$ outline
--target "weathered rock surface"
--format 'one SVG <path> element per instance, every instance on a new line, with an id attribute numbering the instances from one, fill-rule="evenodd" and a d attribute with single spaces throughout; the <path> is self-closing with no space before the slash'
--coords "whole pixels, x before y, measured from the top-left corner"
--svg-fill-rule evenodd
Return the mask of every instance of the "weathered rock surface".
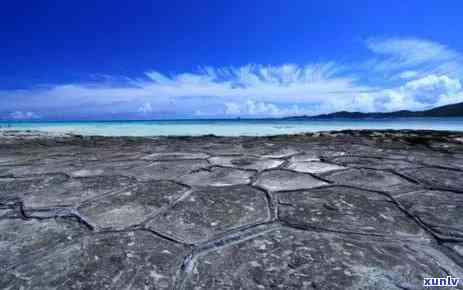
<path id="1" fill-rule="evenodd" d="M 355 233 L 376 236 L 391 237 L 405 239 L 429 239 L 430 237 L 416 222 L 411 219 L 394 204 L 391 198 L 382 194 L 340 186 L 334 186 L 325 188 L 283 193 L 278 195 L 278 200 L 280 204 L 279 216 L 281 220 L 295 226 L 301 227 L 323 229 L 334 231 Z"/>
<path id="2" fill-rule="evenodd" d="M 185 289 L 398 289 L 421 289 L 424 277 L 434 276 L 461 275 L 461 268 L 449 259 L 430 246 L 417 243 L 407 246 L 400 242 L 388 242 L 372 239 L 353 238 L 340 234 L 298 231 L 287 229 L 280 229 L 243 242 L 214 250 L 198 257 L 185 284 Z"/>
<path id="3" fill-rule="evenodd" d="M 336 184 L 348 185 L 355 186 L 367 189 L 396 193 L 394 192 L 404 192 L 412 190 L 416 188 L 416 184 L 395 173 L 388 171 L 384 171 L 368 169 L 361 169 L 353 168 L 348 170 L 325 174 L 324 178 Z"/>
<path id="4" fill-rule="evenodd" d="M 346 131 L 271 137 L 160 137 L 144 138 L 122 137 L 95 137 L 0 131 L 0 289 L 423 289 L 423 277 L 463 277 L 463 151 L 462 134 L 453 132 L 413 131 Z"/>
<path id="5" fill-rule="evenodd" d="M 166 212 L 148 223 L 147 227 L 154 230 L 169 236 L 175 237 L 187 243 L 195 243 L 207 241 L 220 234 L 233 229 L 245 226 L 264 222 L 269 219 L 269 211 L 265 193 L 249 186 L 234 186 L 232 187 L 226 187 L 207 189 L 202 189 L 193 192 L 186 198 L 175 205 L 170 211 Z"/>
<path id="6" fill-rule="evenodd" d="M 256 181 L 255 185 L 263 188 L 269 191 L 274 191 L 293 190 L 310 188 L 322 186 L 329 184 L 310 175 L 296 172 L 285 170 L 270 170 L 272 171 L 267 171 L 261 174 Z"/>
<path id="7" fill-rule="evenodd" d="M 170 181 L 161 181 L 153 180 L 146 182 L 140 182 L 134 187 L 115 194 L 109 195 L 94 201 L 88 202 L 78 209 L 79 213 L 91 224 L 101 228 L 123 229 L 132 226 L 138 225 L 149 218 L 155 215 L 181 197 L 187 192 L 188 188 Z"/>
<path id="8" fill-rule="evenodd" d="M 157 237 L 150 233 L 141 231 L 133 232 L 109 233 L 101 235 L 85 236 L 77 240 L 60 244 L 56 247 L 46 249 L 41 257 L 37 257 L 33 262 L 21 264 L 2 273 L 0 269 L 0 285 L 12 289 L 47 289 L 52 287 L 58 289 L 170 289 L 174 286 L 177 269 L 181 266 L 184 257 L 188 252 L 185 247 Z"/>
<path id="9" fill-rule="evenodd" d="M 439 235 L 451 239 L 457 239 L 463 241 L 463 194 L 459 193 L 428 190 L 421 191 L 406 193 L 396 197 L 396 200 L 404 206 L 406 210 L 417 217 Z"/>
<path id="10" fill-rule="evenodd" d="M 177 160 L 200 159 L 204 159 L 208 158 L 208 154 L 202 153 L 179 152 L 173 152 L 171 153 L 156 153 L 150 154 L 146 156 L 143 156 L 142 159 L 147 160 L 154 160 L 158 161 L 165 160 Z"/>
<path id="11" fill-rule="evenodd" d="M 120 191 L 136 184 L 136 180 L 130 177 L 114 175 L 115 176 L 95 176 L 72 178 L 66 175 L 48 175 L 43 179 L 39 180 L 35 179 L 31 189 L 16 193 L 22 194 L 22 199 L 26 208 L 44 208 L 52 206 L 75 206 L 84 201 L 93 198 L 114 192 Z"/>
<path id="12" fill-rule="evenodd" d="M 423 168 L 419 169 L 412 169 L 402 170 L 401 173 L 420 182 L 429 186 L 429 187 L 449 189 L 453 189 L 457 191 L 462 191 L 463 185 L 463 171 L 451 170 L 447 169 L 435 168 Z"/>
<path id="13" fill-rule="evenodd" d="M 183 176 L 181 180 L 185 183 L 190 185 L 197 186 L 228 186 L 242 184 L 246 184 L 250 182 L 253 172 L 251 171 L 239 169 L 218 167 L 214 167 L 210 168 L 202 168 L 191 172 Z"/>
<path id="14" fill-rule="evenodd" d="M 32 262 L 38 256 L 44 255 L 58 245 L 63 244 L 68 244 L 73 240 L 84 234 L 84 229 L 81 228 L 79 224 L 61 220 L 54 220 L 54 219 L 42 221 L 38 220 L 23 220 L 17 219 L 4 219 L 0 220 L 0 270 L 14 266 L 23 263 Z"/>
<path id="15" fill-rule="evenodd" d="M 347 168 L 345 167 L 333 164 L 322 162 L 307 162 L 303 161 L 301 162 L 291 162 L 287 167 L 287 168 L 298 172 L 311 173 L 315 174 L 318 173 L 324 173 L 332 171 L 341 170 Z"/>
<path id="16" fill-rule="evenodd" d="M 215 165 L 225 166 L 238 168 L 251 169 L 259 171 L 276 168 L 277 167 L 284 163 L 284 161 L 275 159 L 264 158 L 260 158 L 249 156 L 217 156 L 209 159 L 210 162 Z"/>
<path id="17" fill-rule="evenodd" d="M 404 160 L 401 160 L 378 157 L 375 156 L 373 157 L 347 156 L 348 157 L 343 156 L 337 157 L 330 159 L 335 163 L 346 166 L 357 168 L 387 169 L 397 170 L 400 169 L 411 168 L 416 167 L 420 167 L 420 165 L 411 163 Z"/>

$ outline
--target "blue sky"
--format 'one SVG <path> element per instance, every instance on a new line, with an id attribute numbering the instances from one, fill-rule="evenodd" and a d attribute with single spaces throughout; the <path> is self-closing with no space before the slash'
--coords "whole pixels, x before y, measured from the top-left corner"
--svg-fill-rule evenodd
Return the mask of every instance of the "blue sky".
<path id="1" fill-rule="evenodd" d="M 463 101 L 463 46 L 461 12 L 463 8 L 461 1 L 240 1 L 63 1 L 6 1 L 0 11 L 0 119 L 36 120 L 195 118 L 276 117 L 289 115 L 316 114 L 341 110 L 360 111 L 388 111 L 402 109 L 418 110 Z"/>

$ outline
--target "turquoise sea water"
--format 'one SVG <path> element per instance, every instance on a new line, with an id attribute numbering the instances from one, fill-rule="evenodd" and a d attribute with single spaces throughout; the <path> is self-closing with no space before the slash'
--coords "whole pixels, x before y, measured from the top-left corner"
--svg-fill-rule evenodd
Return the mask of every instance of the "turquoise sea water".
<path id="1" fill-rule="evenodd" d="M 240 135 L 255 136 L 271 135 L 347 129 L 423 129 L 444 130 L 463 131 L 463 118 L 404 118 L 349 120 L 344 119 L 332 120 L 321 120 L 293 121 L 273 119 L 255 120 L 181 120 L 137 121 L 90 121 L 68 122 L 10 122 L 0 121 L 0 128 L 17 129 L 29 129 L 60 133 L 72 133 L 86 135 L 117 136 L 152 136 L 185 135 L 194 136 L 208 134 L 223 136 L 236 136 Z"/>

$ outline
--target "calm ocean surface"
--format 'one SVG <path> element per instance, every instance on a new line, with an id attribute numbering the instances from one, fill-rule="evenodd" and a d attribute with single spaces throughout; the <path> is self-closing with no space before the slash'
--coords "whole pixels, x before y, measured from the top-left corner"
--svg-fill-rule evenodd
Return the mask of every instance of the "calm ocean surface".
<path id="1" fill-rule="evenodd" d="M 351 129 L 422 129 L 445 130 L 463 131 L 463 118 L 403 118 L 356 120 L 320 120 L 298 121 L 289 121 L 272 119 L 262 120 L 173 120 L 147 121 L 102 121 L 92 122 L 88 121 L 70 122 L 10 122 L 0 121 L 0 128 L 17 129 L 30 129 L 61 133 L 72 133 L 86 135 L 119 136 L 138 136 L 195 135 L 213 134 L 223 136 L 236 136 L 240 135 L 257 136 L 334 130 Z"/>

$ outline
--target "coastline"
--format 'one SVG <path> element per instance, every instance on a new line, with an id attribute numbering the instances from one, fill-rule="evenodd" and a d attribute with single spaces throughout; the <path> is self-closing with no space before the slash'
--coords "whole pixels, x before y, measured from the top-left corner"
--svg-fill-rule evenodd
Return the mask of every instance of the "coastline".
<path id="1" fill-rule="evenodd" d="M 169 120 L 147 121 L 111 121 L 59 122 L 17 122 L 4 129 L 11 130 L 39 130 L 61 134 L 95 135 L 104 136 L 185 136 L 215 135 L 222 136 L 263 136 L 287 134 L 298 134 L 312 132 L 353 129 L 358 130 L 366 129 L 377 130 L 393 129 L 398 130 L 404 129 L 421 130 L 436 130 L 443 131 L 447 130 L 463 132 L 463 118 L 411 118 L 405 119 L 397 118 L 368 120 L 370 119 L 340 119 L 318 120 L 292 120 L 262 119 L 250 120 L 246 119 L 236 120 Z"/>
<path id="2" fill-rule="evenodd" d="M 2 128 L 0 131 L 0 139 L 6 138 L 7 139 L 38 139 L 43 138 L 47 139 L 60 138 L 113 138 L 145 139 L 160 138 L 206 138 L 210 137 L 223 138 L 270 138 L 283 137 L 294 138 L 311 136 L 316 138 L 321 136 L 328 137 L 356 136 L 359 137 L 390 137 L 394 138 L 410 136 L 417 137 L 423 135 L 423 137 L 431 139 L 437 137 L 445 138 L 450 142 L 460 142 L 460 138 L 463 138 L 463 131 L 447 130 L 413 129 L 352 129 L 330 130 L 324 130 L 312 132 L 291 133 L 285 134 L 263 135 L 251 136 L 253 135 L 241 135 L 235 136 L 210 134 L 196 135 L 149 135 L 145 136 L 111 135 L 106 136 L 102 135 L 85 135 L 68 132 L 56 132 L 43 130 L 29 129 L 18 129 Z"/>

